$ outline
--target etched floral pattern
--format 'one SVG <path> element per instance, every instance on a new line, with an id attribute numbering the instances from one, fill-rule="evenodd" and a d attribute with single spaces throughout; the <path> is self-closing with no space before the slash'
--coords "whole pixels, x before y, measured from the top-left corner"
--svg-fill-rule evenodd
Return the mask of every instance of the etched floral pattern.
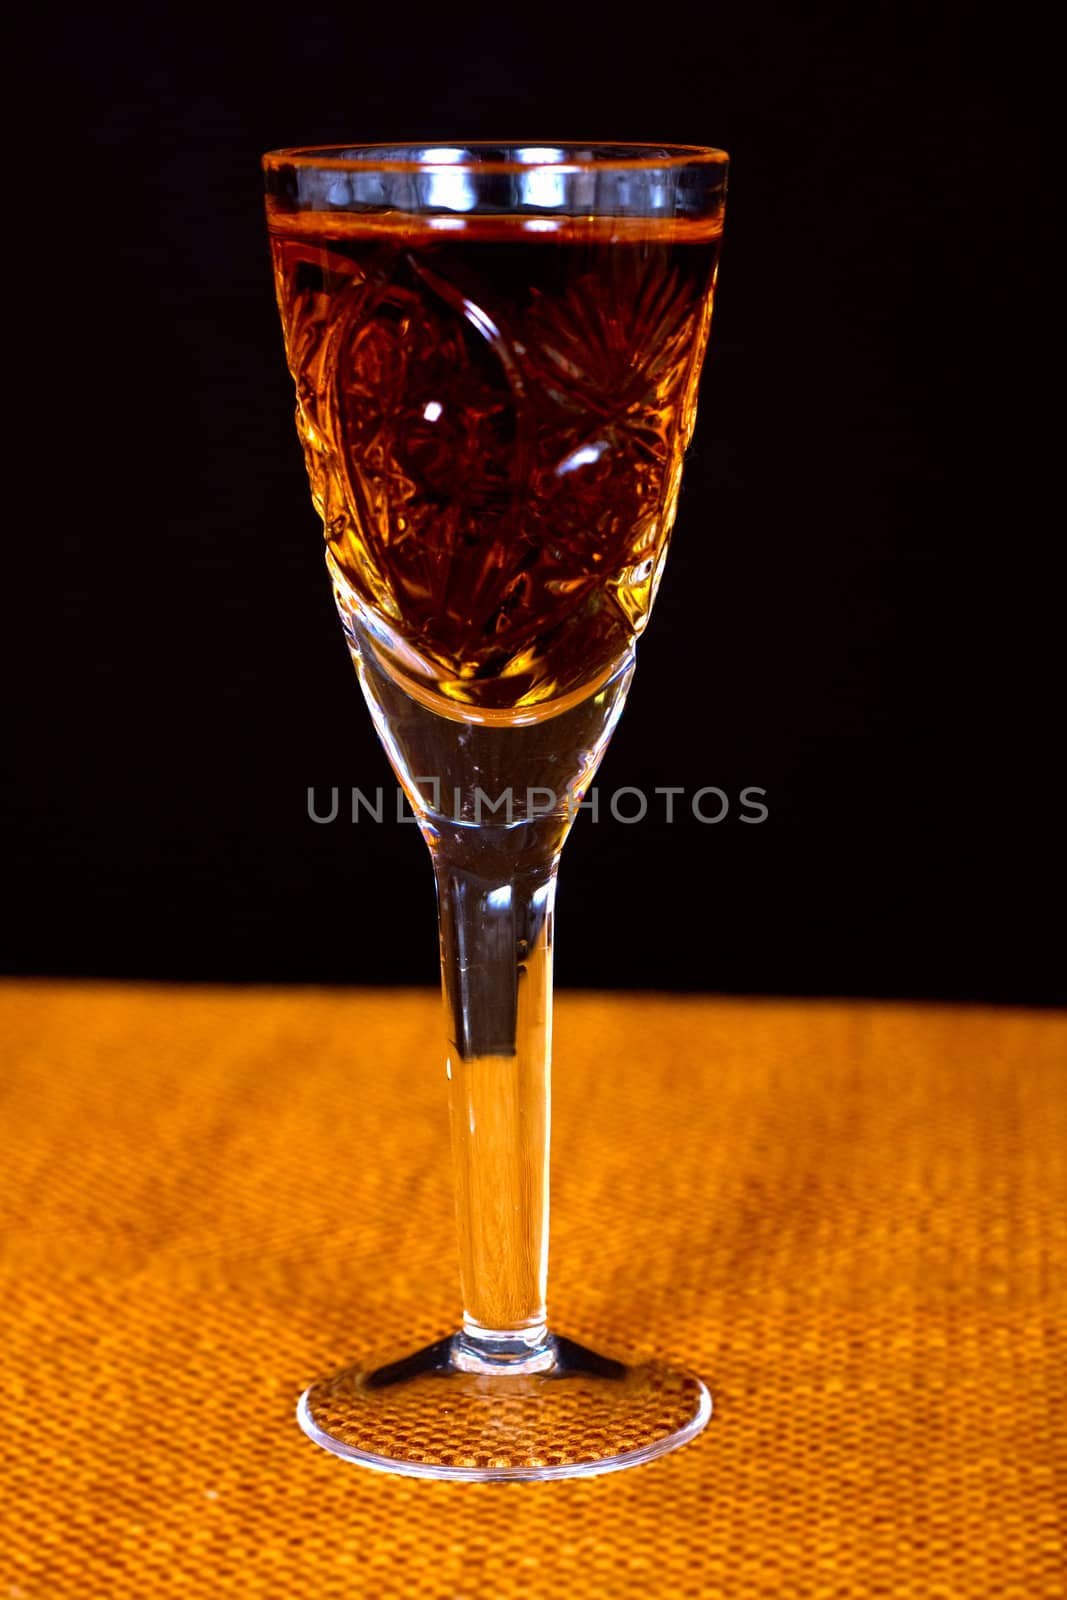
<path id="1" fill-rule="evenodd" d="M 440 693 L 458 702 L 502 708 L 548 701 L 594 679 L 622 655 L 647 618 L 670 528 L 710 308 L 715 246 L 421 243 L 381 240 L 275 241 L 278 290 L 313 496 L 337 563 L 359 606 L 372 610 L 378 637 L 395 635 L 399 653 Z"/>

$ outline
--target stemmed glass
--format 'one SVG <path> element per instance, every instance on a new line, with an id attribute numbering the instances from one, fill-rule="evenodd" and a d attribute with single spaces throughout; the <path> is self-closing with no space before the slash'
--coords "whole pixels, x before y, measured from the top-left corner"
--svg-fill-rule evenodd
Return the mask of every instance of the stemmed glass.
<path id="1" fill-rule="evenodd" d="M 553 898 L 560 851 L 619 717 L 666 556 L 710 320 L 726 190 L 727 156 L 712 148 L 545 143 L 289 149 L 265 156 L 268 225 L 287 356 L 297 392 L 296 417 L 340 617 L 373 721 L 430 849 L 437 887 L 463 1315 L 460 1330 L 428 1348 L 385 1362 L 372 1360 L 313 1384 L 300 1399 L 299 1422 L 312 1439 L 337 1455 L 383 1470 L 445 1479 L 552 1478 L 599 1473 L 642 1462 L 690 1440 L 709 1420 L 711 1399 L 699 1379 L 656 1362 L 629 1364 L 550 1333 L 546 1321 Z"/>

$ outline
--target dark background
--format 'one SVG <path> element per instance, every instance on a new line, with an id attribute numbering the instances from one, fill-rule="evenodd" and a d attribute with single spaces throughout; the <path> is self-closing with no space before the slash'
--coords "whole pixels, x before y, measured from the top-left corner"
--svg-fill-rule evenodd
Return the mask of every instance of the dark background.
<path id="1" fill-rule="evenodd" d="M 627 14 L 607 6 L 233 6 L 24 11 L 14 24 L 6 102 L 22 113 L 6 169 L 11 377 L 7 626 L 11 775 L 5 791 L 7 971 L 194 979 L 435 982 L 431 869 L 414 827 L 311 823 L 307 787 L 390 785 L 335 618 L 294 429 L 262 222 L 259 153 L 290 143 L 519 137 L 712 142 L 731 150 L 732 175 L 718 307 L 673 551 L 630 701 L 598 786 L 765 787 L 767 822 L 633 824 L 579 822 L 561 877 L 558 974 L 565 983 L 795 993 L 863 993 L 1055 1003 L 1066 999 L 1060 930 L 1065 895 L 1059 594 L 1054 583 L 1053 425 L 1036 390 L 1050 361 L 1041 272 L 1053 243 L 1044 215 L 1042 41 L 959 8 L 676 4 Z"/>

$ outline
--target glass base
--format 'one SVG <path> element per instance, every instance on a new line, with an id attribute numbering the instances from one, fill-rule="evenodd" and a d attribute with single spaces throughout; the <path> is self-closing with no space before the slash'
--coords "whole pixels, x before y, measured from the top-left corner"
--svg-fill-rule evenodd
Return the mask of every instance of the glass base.
<path id="1" fill-rule="evenodd" d="M 313 1384 L 300 1399 L 297 1415 L 305 1434 L 324 1449 L 370 1468 L 410 1476 L 471 1481 L 552 1479 L 601 1474 L 643 1463 L 687 1443 L 705 1427 L 713 1411 L 709 1392 L 698 1378 L 653 1362 L 633 1366 L 602 1357 L 569 1340 L 549 1335 L 539 1349 L 519 1362 L 482 1361 L 461 1333 L 395 1362 L 373 1368 L 353 1368 Z"/>

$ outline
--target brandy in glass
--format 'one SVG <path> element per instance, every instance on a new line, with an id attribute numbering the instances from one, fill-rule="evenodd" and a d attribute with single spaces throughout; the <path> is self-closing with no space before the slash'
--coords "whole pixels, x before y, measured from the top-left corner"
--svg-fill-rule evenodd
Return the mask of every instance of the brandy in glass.
<path id="1" fill-rule="evenodd" d="M 588 1350 L 550 1331 L 546 1319 L 553 900 L 560 851 L 619 717 L 667 554 L 710 321 L 725 202 L 727 156 L 711 147 L 529 144 L 339 147 L 277 151 L 265 157 L 268 228 L 297 423 L 341 621 L 373 721 L 430 849 L 437 887 L 463 1315 L 459 1331 L 424 1350 L 360 1364 L 310 1386 L 297 1413 L 305 1432 L 333 1453 L 386 1471 L 459 1479 L 564 1477 L 602 1472 L 647 1460 L 692 1438 L 710 1417 L 710 1397 L 699 1379 L 658 1362 L 632 1363 Z"/>

